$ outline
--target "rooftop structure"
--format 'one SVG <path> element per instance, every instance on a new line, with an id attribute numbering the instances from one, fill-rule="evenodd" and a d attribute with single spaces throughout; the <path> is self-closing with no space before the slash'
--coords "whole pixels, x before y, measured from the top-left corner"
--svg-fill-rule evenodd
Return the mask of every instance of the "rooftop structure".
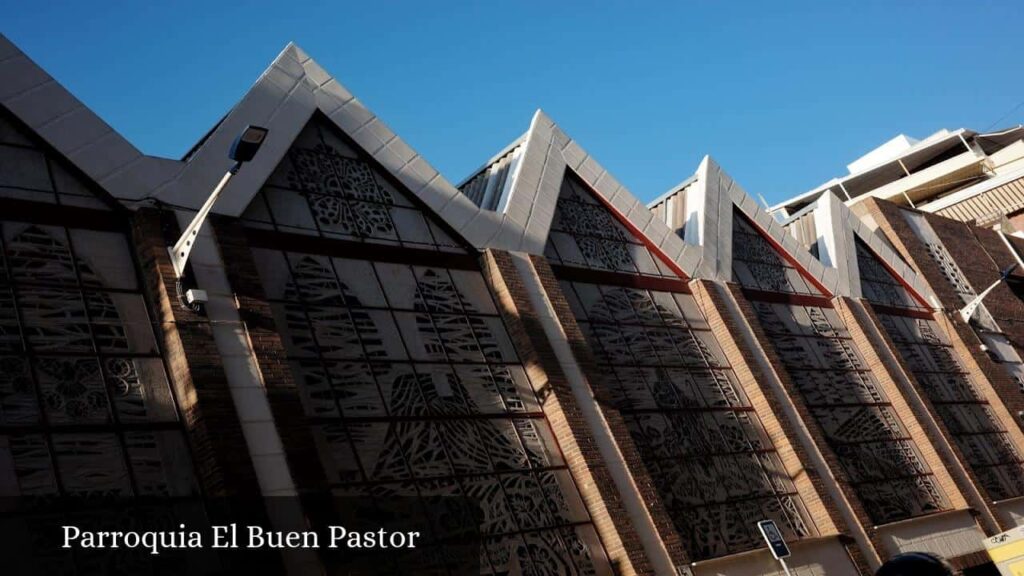
<path id="1" fill-rule="evenodd" d="M 768 210 L 780 220 L 795 218 L 823 194 L 833 194 L 852 207 L 869 198 L 876 198 L 965 221 L 976 221 L 981 225 L 990 225 L 1001 216 L 1015 214 L 1024 208 L 1024 197 L 1016 184 L 1024 175 L 1024 127 L 1017 126 L 998 131 L 981 133 L 965 129 L 941 130 L 919 141 L 901 134 L 848 164 L 848 175 L 831 179 L 809 191 L 772 207 Z"/>
<path id="2" fill-rule="evenodd" d="M 0 40 L 0 496 L 114 495 L 128 499 L 173 495 L 207 513 L 206 496 L 304 496 L 287 515 L 248 509 L 282 528 L 323 522 L 318 497 L 343 494 L 381 505 L 405 498 L 427 509 L 435 496 L 464 496 L 482 511 L 470 572 L 485 574 L 758 575 L 778 570 L 755 525 L 771 518 L 791 545 L 795 572 L 819 575 L 869 574 L 894 553 L 937 552 L 961 568 L 985 565 L 982 539 L 1024 521 L 1024 394 L 1019 387 L 1022 305 L 1011 282 L 967 325 L 953 312 L 1019 252 L 992 232 L 879 200 L 865 200 L 861 218 L 830 192 L 807 200 L 783 226 L 711 159 L 648 208 L 549 116 L 538 110 L 522 134 L 456 187 L 299 47 L 289 44 L 240 100 L 182 160 L 149 157 L 118 135 L 6 39 Z M 231 164 L 225 153 L 242 126 L 270 129 L 258 155 L 230 181 L 197 240 L 181 280 L 166 251 Z M 930 146 L 935 167 L 995 137 L 951 133 L 918 142 L 898 138 L 854 169 Z M 260 573 L 320 573 L 327 559 L 314 553 L 291 551 L 260 558 Z M 95 559 L 32 543 L 20 568 L 48 573 L 54 561 L 86 571 Z M 182 282 L 209 294 L 204 308 L 182 306 L 176 294 Z M 443 543 L 434 540 L 433 568 L 452 574 Z"/>

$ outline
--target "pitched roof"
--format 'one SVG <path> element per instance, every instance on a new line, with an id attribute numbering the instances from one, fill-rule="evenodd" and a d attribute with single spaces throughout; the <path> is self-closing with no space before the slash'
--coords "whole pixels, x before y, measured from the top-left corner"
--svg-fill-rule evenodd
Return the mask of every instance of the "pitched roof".
<path id="1" fill-rule="evenodd" d="M 5 36 L 0 33 L 0 103 L 79 169 L 114 197 L 123 200 L 139 199 L 161 184 L 175 177 L 181 167 L 181 162 L 144 155 L 26 55 Z"/>
<path id="2" fill-rule="evenodd" d="M 809 273 L 822 280 L 830 290 L 848 294 L 857 290 L 853 271 L 830 268 L 812 257 L 712 159 L 705 156 L 696 173 L 662 197 L 685 193 L 688 211 L 698 214 L 686 232 L 687 244 L 542 111 L 536 112 L 527 131 L 456 188 L 298 46 L 290 42 L 243 97 L 182 161 L 144 155 L 0 33 L 0 103 L 114 197 L 126 203 L 154 198 L 173 205 L 198 208 L 231 163 L 224 152 L 246 124 L 259 124 L 271 129 L 259 155 L 231 181 L 214 212 L 238 216 L 247 206 L 316 110 L 321 111 L 474 246 L 543 254 L 565 170 L 570 169 L 604 200 L 610 210 L 691 277 L 712 277 L 731 281 L 731 244 L 728 237 L 734 205 L 780 245 Z M 928 290 L 894 252 L 832 195 L 819 198 L 815 217 L 824 230 L 833 231 L 824 241 L 835 254 L 830 260 L 856 267 L 849 235 L 856 233 L 921 294 Z"/>
<path id="3" fill-rule="evenodd" d="M 835 270 L 826 267 L 800 246 L 769 213 L 765 210 L 709 156 L 705 156 L 698 167 L 696 173 L 657 198 L 650 205 L 661 204 L 674 197 L 684 199 L 686 215 L 683 233 L 687 242 L 701 246 L 702 257 L 696 276 L 733 282 L 732 249 L 733 214 L 738 210 L 785 252 L 805 273 L 823 284 L 826 289 L 834 293 L 837 287 Z"/>
<path id="4" fill-rule="evenodd" d="M 193 151 L 179 177 L 156 188 L 153 192 L 154 197 L 171 204 L 198 207 L 231 163 L 225 153 L 235 136 L 249 123 L 269 128 L 269 134 L 256 158 L 232 180 L 214 211 L 235 216 L 244 210 L 315 111 L 319 110 L 385 168 L 474 245 L 480 246 L 484 238 L 467 227 L 475 220 L 486 220 L 489 229 L 503 227 L 502 219 L 484 212 L 462 195 L 419 154 L 409 146 L 341 84 L 295 44 L 289 43 L 241 100 Z"/>
<path id="5" fill-rule="evenodd" d="M 512 151 L 521 150 L 517 170 L 503 175 L 501 196 L 484 203 L 514 225 L 493 234 L 483 247 L 513 249 L 536 254 L 543 254 L 566 169 L 573 171 L 606 205 L 618 219 L 646 239 L 650 245 L 679 266 L 688 276 L 693 276 L 700 259 L 700 248 L 685 243 L 663 222 L 656 218 L 649 209 L 542 111 L 534 113 L 528 132 L 463 182 L 463 191 L 482 201 L 478 179 L 498 172 L 490 170 Z"/>
<path id="6" fill-rule="evenodd" d="M 819 258 L 829 270 L 835 270 L 837 275 L 837 294 L 862 298 L 860 273 L 856 249 L 855 239 L 860 239 L 884 264 L 896 278 L 935 308 L 942 307 L 922 277 L 900 257 L 878 231 L 872 229 L 854 213 L 839 197 L 832 193 L 826 193 L 809 206 L 819 247 Z"/>

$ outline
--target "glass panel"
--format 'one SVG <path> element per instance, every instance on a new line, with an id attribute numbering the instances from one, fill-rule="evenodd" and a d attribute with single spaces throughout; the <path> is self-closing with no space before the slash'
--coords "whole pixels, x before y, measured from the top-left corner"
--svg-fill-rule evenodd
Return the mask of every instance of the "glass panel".
<path id="1" fill-rule="evenodd" d="M 935 486 L 929 470 L 885 397 L 838 316 L 828 307 L 761 301 L 756 293 L 748 293 L 758 318 L 771 343 L 848 474 L 854 479 L 855 488 L 875 522 L 881 524 L 940 510 L 947 506 L 944 496 Z M 822 294 L 738 211 L 733 212 L 733 278 L 746 288 L 773 293 L 817 295 Z M 921 481 L 904 481 L 908 474 L 920 474 Z"/>
<path id="2" fill-rule="evenodd" d="M 662 499 L 683 535 L 693 559 L 702 559 L 749 550 L 763 545 L 755 526 L 733 521 L 736 517 L 763 517 L 762 507 L 782 508 L 800 500 L 758 419 L 724 359 L 724 354 L 710 331 L 689 329 L 687 325 L 707 326 L 691 295 L 562 281 L 563 289 L 574 297 L 573 308 L 605 377 L 591 379 L 591 385 L 608 397 L 625 418 L 629 431 Z M 815 528 L 799 504 L 786 536 L 797 539 L 815 534 Z M 705 517 L 722 519 L 713 529 L 692 529 L 693 521 L 702 522 Z M 734 500 L 746 501 L 751 509 L 737 512 Z"/>
<path id="3" fill-rule="evenodd" d="M 112 434 L 56 434 L 52 437 L 54 453 L 63 488 L 69 493 L 85 495 L 128 495 L 130 491 L 128 476 L 121 448 L 116 436 Z"/>

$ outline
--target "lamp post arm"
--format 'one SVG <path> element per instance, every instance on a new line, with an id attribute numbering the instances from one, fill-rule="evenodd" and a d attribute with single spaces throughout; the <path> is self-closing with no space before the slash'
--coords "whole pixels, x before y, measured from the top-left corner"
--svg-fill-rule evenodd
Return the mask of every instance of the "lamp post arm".
<path id="1" fill-rule="evenodd" d="M 995 282 L 980 294 L 973 299 L 960 310 L 960 314 L 964 322 L 969 322 L 971 318 L 986 296 L 1004 280 L 1000 279 Z"/>
<path id="2" fill-rule="evenodd" d="M 198 234 L 210 211 L 228 182 L 239 170 L 241 162 L 236 163 L 227 171 L 211 194 L 186 228 L 174 246 L 168 248 L 175 273 L 177 278 L 181 278 Z"/>

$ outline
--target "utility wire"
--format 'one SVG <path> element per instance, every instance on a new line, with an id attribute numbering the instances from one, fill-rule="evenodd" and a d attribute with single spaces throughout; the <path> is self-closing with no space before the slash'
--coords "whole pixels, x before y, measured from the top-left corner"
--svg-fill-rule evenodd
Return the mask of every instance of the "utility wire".
<path id="1" fill-rule="evenodd" d="M 1024 100 L 1021 100 L 1019 103 L 998 119 L 990 125 L 983 130 L 986 132 L 988 131 L 1011 115 L 1023 106 L 1024 106 Z"/>

